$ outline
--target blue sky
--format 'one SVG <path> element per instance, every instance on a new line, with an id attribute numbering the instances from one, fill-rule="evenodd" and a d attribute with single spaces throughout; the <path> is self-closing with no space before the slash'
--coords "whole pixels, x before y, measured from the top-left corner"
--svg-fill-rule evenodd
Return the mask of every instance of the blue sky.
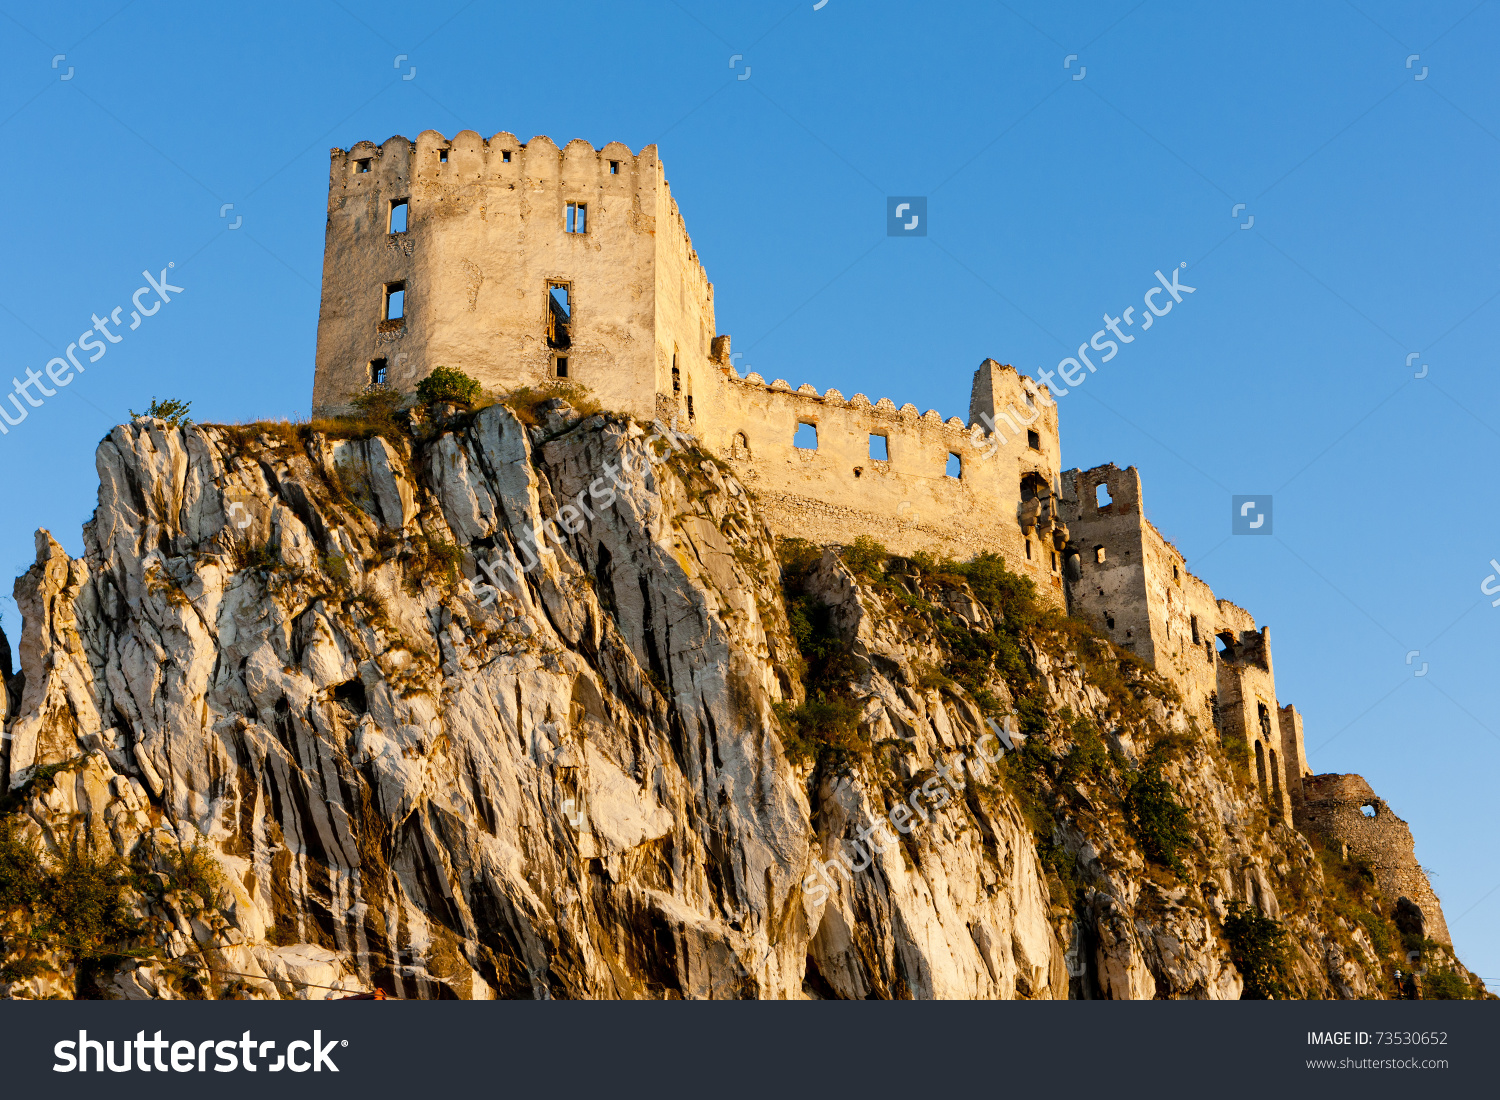
<path id="1" fill-rule="evenodd" d="M 32 561 L 31 530 L 44 525 L 75 555 L 95 500 L 94 444 L 153 395 L 186 397 L 204 421 L 305 414 L 310 404 L 329 148 L 434 128 L 658 146 L 744 370 L 965 416 L 971 372 L 988 355 L 1029 372 L 1054 365 L 1174 266 L 1197 291 L 1061 402 L 1064 462 L 1084 468 L 1110 461 L 1142 470 L 1148 514 L 1215 590 L 1271 626 L 1279 696 L 1302 709 L 1313 770 L 1361 773 L 1413 828 L 1463 958 L 1500 987 L 1496 667 L 1500 613 L 1480 591 L 1500 555 L 1493 468 L 1500 436 L 1492 333 L 1500 318 L 1495 180 L 1500 177 L 1500 100 L 1494 75 L 1500 6 L 1465 0 L 1412 4 L 988 3 L 734 3 L 338 5 L 0 4 L 0 136 L 13 157 L 5 190 L 10 242 L 0 284 L 0 364 L 5 378 L 41 366 L 92 323 L 166 266 L 183 292 L 0 441 L 0 568 L 18 574 Z M 930 236 L 903 240 L 885 236 L 886 195 L 927 196 Z M 1274 494 L 1273 537 L 1230 537 L 1231 495 Z M 0 612 L 14 642 L 20 618 L 7 594 Z"/>

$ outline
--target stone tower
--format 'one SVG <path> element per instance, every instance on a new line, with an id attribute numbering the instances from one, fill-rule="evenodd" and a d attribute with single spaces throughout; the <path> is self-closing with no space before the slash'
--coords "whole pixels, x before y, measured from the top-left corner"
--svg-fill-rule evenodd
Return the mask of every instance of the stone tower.
<path id="1" fill-rule="evenodd" d="M 497 393 L 564 378 L 584 385 L 607 408 L 649 419 L 656 413 L 656 396 L 704 386 L 715 328 L 712 291 L 671 194 L 653 145 L 636 154 L 619 142 L 597 149 L 579 139 L 560 149 L 545 136 L 524 144 L 507 132 L 486 140 L 471 130 L 449 139 L 426 130 L 413 142 L 402 137 L 332 151 L 313 405 L 315 415 L 338 411 L 373 383 L 408 392 L 438 365 L 461 369 Z"/>

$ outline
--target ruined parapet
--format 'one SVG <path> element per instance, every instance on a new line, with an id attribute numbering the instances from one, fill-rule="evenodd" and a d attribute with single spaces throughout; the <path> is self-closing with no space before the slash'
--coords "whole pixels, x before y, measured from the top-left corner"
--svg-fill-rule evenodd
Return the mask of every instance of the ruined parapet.
<path id="1" fill-rule="evenodd" d="M 1000 410 L 975 424 L 883 398 L 873 402 L 865 395 L 771 380 L 753 372 L 742 378 L 732 365 L 722 364 L 701 403 L 695 431 L 707 449 L 731 463 L 740 479 L 756 494 L 768 523 L 776 533 L 822 543 L 849 543 L 862 534 L 873 537 L 895 553 L 910 554 L 920 550 L 964 561 L 983 551 L 1000 554 L 1010 569 L 1032 578 L 1042 599 L 1060 610 L 1065 605 L 1061 554 L 1068 535 L 1057 503 L 1060 456 L 1056 407 L 1040 385 L 989 359 L 976 375 L 974 408 Z"/>
<path id="2" fill-rule="evenodd" d="M 1426 937 L 1451 946 L 1451 941 L 1439 900 L 1415 856 L 1413 836 L 1407 822 L 1397 817 L 1360 775 L 1326 774 L 1306 777 L 1302 783 L 1303 801 L 1297 816 L 1297 827 L 1305 832 L 1315 832 L 1336 846 L 1346 846 L 1349 856 L 1366 860 L 1374 870 L 1377 886 L 1393 913 L 1403 896 L 1421 909 Z"/>
<path id="3" fill-rule="evenodd" d="M 1282 749 L 1282 758 L 1287 788 L 1295 814 L 1304 797 L 1303 786 L 1304 779 L 1311 774 L 1306 758 L 1303 734 L 1303 722 L 1301 714 L 1289 703 L 1278 710 L 1277 717 Z"/>

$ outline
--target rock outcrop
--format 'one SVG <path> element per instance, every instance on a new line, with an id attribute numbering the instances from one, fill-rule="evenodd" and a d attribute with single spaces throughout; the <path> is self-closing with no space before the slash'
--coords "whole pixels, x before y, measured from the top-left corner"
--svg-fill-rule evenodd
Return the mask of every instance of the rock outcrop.
<path id="1" fill-rule="evenodd" d="M 10 896 L 1 989 L 16 997 L 337 996 L 378 986 L 399 997 L 918 998 L 1239 997 L 1245 987 L 1223 928 L 1233 903 L 1249 904 L 1287 929 L 1290 995 L 1380 997 L 1394 989 L 1363 926 L 1326 905 L 1322 857 L 1288 825 L 1271 825 L 1208 731 L 1196 730 L 1154 675 L 1113 654 L 1103 665 L 1080 656 L 1079 637 L 1038 627 L 1018 653 L 1031 695 L 994 670 L 964 684 L 938 673 L 1003 618 L 958 576 L 857 574 L 831 549 L 800 580 L 846 656 L 854 748 L 799 747 L 784 730 L 812 703 L 775 544 L 749 493 L 688 440 L 554 404 L 534 427 L 500 404 L 406 433 L 340 439 L 286 425 L 175 427 L 145 419 L 117 428 L 98 446 L 99 504 L 77 560 L 39 531 L 36 564 L 15 585 L 24 620 L 3 752 L 7 853 L 115 878 L 125 908 L 108 951 L 18 931 L 33 898 Z M 1153 862 L 1125 805 L 1147 766 L 1176 791 L 1190 828 L 1183 856 Z M 1108 742 L 1080 772 L 1081 720 Z"/>

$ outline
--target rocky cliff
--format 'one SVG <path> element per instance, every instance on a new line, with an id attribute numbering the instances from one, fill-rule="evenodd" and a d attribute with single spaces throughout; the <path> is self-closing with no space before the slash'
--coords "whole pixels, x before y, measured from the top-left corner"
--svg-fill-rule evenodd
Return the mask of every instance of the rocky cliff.
<path id="1" fill-rule="evenodd" d="M 98 447 L 99 502 L 78 560 L 38 531 L 36 564 L 17 583 L 20 673 L 0 693 L 8 793 L 0 806 L 0 906 L 5 924 L 0 988 L 13 997 L 335 996 L 373 988 L 417 998 L 1090 998 L 1400 995 L 1404 944 L 1364 865 L 1269 818 L 1210 730 L 1197 729 L 1156 674 L 1075 622 L 1040 610 L 996 560 L 959 564 L 773 541 L 749 493 L 689 439 L 553 402 L 521 414 L 502 404 L 399 429 L 357 424 L 198 426 L 143 419 L 115 429 Z M 1422 961 L 1471 994 L 1469 975 L 1434 944 Z"/>

